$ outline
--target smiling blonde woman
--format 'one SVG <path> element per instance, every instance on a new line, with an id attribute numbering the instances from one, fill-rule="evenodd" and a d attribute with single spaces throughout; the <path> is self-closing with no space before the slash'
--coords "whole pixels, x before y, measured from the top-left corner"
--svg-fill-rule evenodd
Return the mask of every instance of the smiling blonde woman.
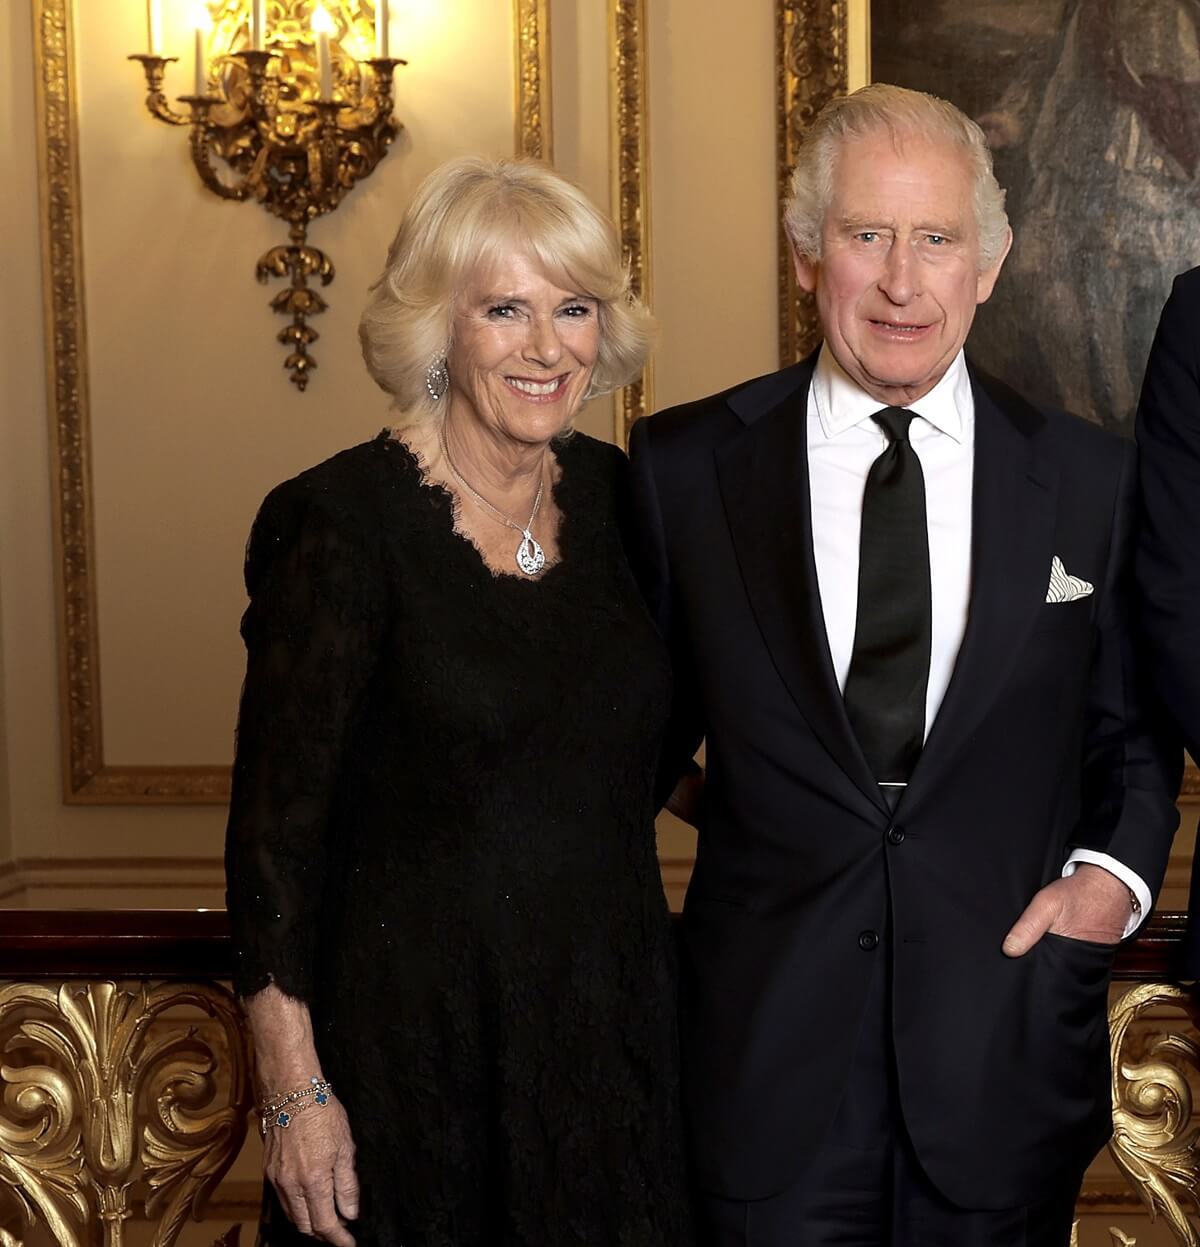
<path id="1" fill-rule="evenodd" d="M 268 1179 L 261 1241 L 425 1247 L 682 1246 L 690 1242 L 679 1123 L 673 951 L 653 838 L 652 785 L 670 694 L 667 661 L 626 562 L 618 520 L 626 465 L 619 450 L 569 430 L 583 401 L 625 383 L 643 365 L 652 332 L 648 313 L 631 297 L 613 227 L 572 184 L 533 162 L 465 159 L 440 168 L 421 187 L 399 230 L 360 326 L 367 368 L 393 399 L 393 427 L 276 488 L 262 505 L 247 552 L 246 671 L 226 858 L 238 975 L 255 1039 Z"/>

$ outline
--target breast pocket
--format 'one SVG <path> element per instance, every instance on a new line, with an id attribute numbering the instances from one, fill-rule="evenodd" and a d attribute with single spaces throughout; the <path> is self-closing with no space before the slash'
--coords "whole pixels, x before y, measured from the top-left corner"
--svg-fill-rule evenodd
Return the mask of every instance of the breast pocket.
<path id="1" fill-rule="evenodd" d="M 1045 603 L 1041 608 L 1035 624 L 1035 630 L 1040 632 L 1044 631 L 1085 634 L 1090 628 L 1092 621 L 1094 596 L 1090 595 L 1070 602 Z"/>

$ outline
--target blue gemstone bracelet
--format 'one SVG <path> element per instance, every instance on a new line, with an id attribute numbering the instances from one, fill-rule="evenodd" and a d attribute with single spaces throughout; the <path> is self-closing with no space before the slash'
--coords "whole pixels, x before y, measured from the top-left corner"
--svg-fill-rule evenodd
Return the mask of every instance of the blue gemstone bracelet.
<path id="1" fill-rule="evenodd" d="M 260 1123 L 263 1136 L 272 1127 L 287 1128 L 297 1114 L 314 1105 L 323 1108 L 329 1103 L 332 1093 L 332 1085 L 329 1081 L 313 1077 L 308 1084 L 287 1093 L 275 1093 L 259 1106 Z"/>

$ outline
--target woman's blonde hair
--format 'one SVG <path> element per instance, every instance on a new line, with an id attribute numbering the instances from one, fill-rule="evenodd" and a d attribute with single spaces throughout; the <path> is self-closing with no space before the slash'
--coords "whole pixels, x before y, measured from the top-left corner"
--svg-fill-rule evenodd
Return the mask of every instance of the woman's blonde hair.
<path id="1" fill-rule="evenodd" d="M 422 182 L 404 216 L 359 324 L 359 334 L 366 366 L 374 380 L 395 399 L 395 405 L 416 419 L 434 416 L 439 405 L 426 386 L 427 370 L 451 345 L 456 304 L 475 274 L 488 271 L 515 251 L 530 256 L 547 278 L 563 288 L 598 301 L 601 343 L 586 398 L 616 390 L 639 373 L 649 352 L 655 328 L 650 314 L 632 292 L 614 226 L 573 183 L 537 161 L 526 159 L 492 160 L 477 155 L 444 163 Z"/>
<path id="2" fill-rule="evenodd" d="M 982 129 L 956 106 L 938 97 L 889 84 L 876 83 L 830 101 L 821 111 L 800 142 L 784 215 L 785 228 L 800 256 L 817 261 L 821 259 L 823 221 L 833 194 L 833 172 L 842 145 L 847 141 L 886 130 L 898 141 L 909 135 L 948 143 L 962 150 L 973 175 L 973 203 L 978 233 L 980 271 L 986 270 L 1003 253 L 1008 227 L 1004 193 L 994 176 L 992 156 Z"/>

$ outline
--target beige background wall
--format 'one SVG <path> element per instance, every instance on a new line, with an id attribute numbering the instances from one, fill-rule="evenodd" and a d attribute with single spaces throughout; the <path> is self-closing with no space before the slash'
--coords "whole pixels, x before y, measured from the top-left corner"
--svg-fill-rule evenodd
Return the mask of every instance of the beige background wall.
<path id="1" fill-rule="evenodd" d="M 769 2 L 735 5 L 689 0 L 651 0 L 647 8 L 653 302 L 663 330 L 655 365 L 655 402 L 660 408 L 693 399 L 778 367 L 778 334 L 775 295 L 777 218 L 775 180 L 774 77 L 774 13 Z"/>

